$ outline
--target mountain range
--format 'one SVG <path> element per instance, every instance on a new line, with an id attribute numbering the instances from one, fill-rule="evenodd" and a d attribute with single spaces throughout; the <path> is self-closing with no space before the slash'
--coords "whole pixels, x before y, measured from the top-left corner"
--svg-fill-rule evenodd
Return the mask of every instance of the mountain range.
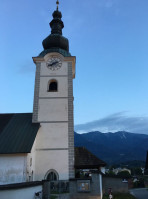
<path id="1" fill-rule="evenodd" d="M 99 158 L 106 162 L 109 165 L 118 164 L 127 162 L 131 161 L 145 161 L 146 159 L 146 155 L 148 148 L 148 135 L 142 134 L 136 134 L 123 131 L 121 131 L 114 133 L 108 132 L 110 133 L 102 133 L 98 131 L 94 131 L 96 132 L 91 132 L 83 134 L 79 134 L 75 132 L 75 146 L 83 146 L 85 147 L 95 155 Z"/>

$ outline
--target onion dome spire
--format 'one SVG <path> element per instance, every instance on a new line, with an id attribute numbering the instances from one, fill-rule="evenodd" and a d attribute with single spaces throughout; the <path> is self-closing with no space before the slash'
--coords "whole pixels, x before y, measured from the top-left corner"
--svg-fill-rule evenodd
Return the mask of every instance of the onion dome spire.
<path id="1" fill-rule="evenodd" d="M 57 3 L 57 7 L 56 9 L 53 13 L 52 15 L 53 17 L 52 21 L 50 23 L 51 30 L 51 34 L 46 38 L 44 39 L 42 43 L 43 45 L 44 51 L 57 52 L 62 52 L 66 55 L 64 56 L 70 56 L 69 49 L 69 43 L 68 39 L 62 36 L 62 29 L 64 28 L 64 24 L 62 20 L 61 21 L 62 15 L 62 14 L 59 10 L 59 0 L 57 0 L 56 5 Z"/>

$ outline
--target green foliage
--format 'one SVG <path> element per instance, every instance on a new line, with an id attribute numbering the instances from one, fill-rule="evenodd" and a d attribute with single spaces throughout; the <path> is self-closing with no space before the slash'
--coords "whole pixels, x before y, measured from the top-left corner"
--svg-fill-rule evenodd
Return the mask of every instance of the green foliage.
<path id="1" fill-rule="evenodd" d="M 57 196 L 51 196 L 50 199 L 57 199 Z"/>
<path id="2" fill-rule="evenodd" d="M 53 191 L 51 189 L 51 194 L 59 194 L 59 191 L 55 191 L 57 190 Z"/>
<path id="3" fill-rule="evenodd" d="M 145 187 L 144 180 L 144 178 L 140 178 L 139 181 L 135 182 L 134 182 L 133 186 L 134 184 L 134 188 L 141 188 Z"/>
<path id="4" fill-rule="evenodd" d="M 108 175 L 112 177 L 116 176 L 114 172 L 111 170 L 110 170 L 107 175 Z"/>
<path id="5" fill-rule="evenodd" d="M 117 194 L 113 194 L 113 199 L 136 199 L 134 196 L 128 193 L 115 193 Z M 109 199 L 109 195 L 103 195 L 103 199 Z"/>
<path id="6" fill-rule="evenodd" d="M 117 174 L 117 175 L 122 178 L 125 178 L 126 179 L 131 177 L 130 173 L 127 171 L 122 171 Z"/>
<path id="7" fill-rule="evenodd" d="M 137 168 L 132 168 L 131 171 L 132 175 L 142 175 L 142 171 L 140 167 L 135 167 Z"/>

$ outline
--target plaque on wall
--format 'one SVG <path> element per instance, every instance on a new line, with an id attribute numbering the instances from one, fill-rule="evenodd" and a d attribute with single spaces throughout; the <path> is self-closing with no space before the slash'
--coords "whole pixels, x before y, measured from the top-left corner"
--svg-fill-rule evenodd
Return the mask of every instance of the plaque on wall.
<path id="1" fill-rule="evenodd" d="M 90 181 L 88 180 L 78 180 L 77 183 L 77 188 L 78 192 L 90 192 Z"/>

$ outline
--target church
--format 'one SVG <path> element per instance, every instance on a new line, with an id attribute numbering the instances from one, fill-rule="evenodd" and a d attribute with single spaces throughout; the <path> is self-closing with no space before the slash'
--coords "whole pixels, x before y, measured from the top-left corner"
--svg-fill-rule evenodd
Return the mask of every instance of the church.
<path id="1" fill-rule="evenodd" d="M 68 39 L 62 36 L 62 30 L 64 25 L 61 19 L 63 15 L 58 10 L 58 4 L 56 9 L 53 13 L 53 19 L 50 23 L 51 30 L 51 34 L 46 38 L 42 42 L 44 50 L 36 57 L 32 57 L 36 67 L 33 113 L 11 114 L 0 114 L 0 155 L 1 153 L 0 162 L 0 184 L 13 183 L 34 180 L 36 181 L 46 179 L 58 180 L 73 178 L 74 176 L 74 149 L 73 116 L 73 79 L 75 76 L 75 62 L 76 58 L 69 53 L 69 43 Z"/>
<path id="2" fill-rule="evenodd" d="M 57 1 L 57 7 L 53 14 L 53 18 L 50 24 L 51 30 L 51 34 L 44 39 L 42 43 L 44 49 L 37 57 L 33 57 L 33 60 L 36 66 L 35 83 L 34 94 L 33 113 L 0 114 L 0 185 L 4 185 L 17 183 L 47 180 L 52 181 L 69 180 L 75 178 L 75 169 L 100 168 L 105 166 L 105 163 L 94 156 L 85 149 L 75 148 L 74 145 L 74 132 L 73 109 L 73 80 L 75 77 L 75 71 L 76 57 L 71 55 L 69 51 L 69 40 L 62 35 L 62 30 L 64 26 L 62 19 L 62 15 L 58 8 L 59 1 Z"/>

